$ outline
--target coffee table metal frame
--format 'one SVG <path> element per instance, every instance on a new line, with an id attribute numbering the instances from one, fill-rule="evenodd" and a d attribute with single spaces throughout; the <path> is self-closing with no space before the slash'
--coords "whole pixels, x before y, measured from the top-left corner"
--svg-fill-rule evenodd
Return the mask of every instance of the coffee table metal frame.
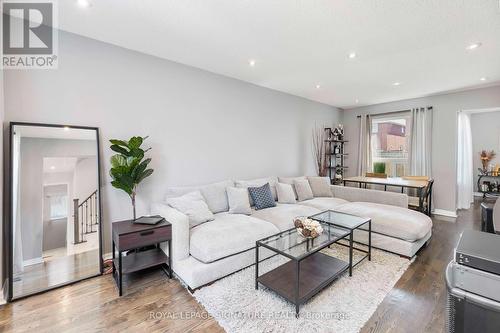
<path id="1" fill-rule="evenodd" d="M 342 246 L 349 247 L 349 276 L 352 276 L 352 269 L 364 260 L 367 259 L 371 262 L 372 242 L 372 222 L 370 218 L 366 218 L 360 217 L 350 214 L 337 212 L 332 210 L 327 210 L 320 213 L 308 217 L 317 221 L 331 224 L 335 226 L 347 229 L 350 231 L 349 239 L 349 243 L 345 244 L 341 242 L 336 243 Z M 367 250 L 354 246 L 354 243 L 361 244 L 363 243 L 354 241 L 353 236 L 355 230 L 361 227 L 368 224 L 368 241 Z M 358 224 L 352 225 L 347 225 L 338 221 L 332 220 L 327 221 L 320 216 L 325 214 L 330 213 L 344 215 L 349 216 L 360 219 Z M 360 252 L 365 253 L 365 255 L 353 264 L 353 250 L 356 250 Z"/>
<path id="2" fill-rule="evenodd" d="M 319 246 L 314 248 L 314 239 L 305 239 L 307 248 L 312 247 L 311 251 L 307 250 L 303 254 L 295 256 L 285 252 L 296 246 L 304 245 L 304 242 L 292 245 L 284 251 L 265 242 L 276 237 L 276 241 L 297 232 L 296 227 L 256 241 L 255 254 L 255 289 L 259 288 L 259 283 L 281 296 L 295 305 L 296 316 L 298 316 L 300 306 L 330 284 L 347 270 L 352 277 L 352 269 L 365 259 L 371 260 L 371 219 L 360 218 L 359 223 L 349 226 L 321 219 L 321 215 L 329 210 L 309 217 L 323 224 L 323 228 L 333 227 L 340 232 L 335 237 Z M 264 274 L 259 277 L 259 263 L 270 258 L 259 261 L 259 247 L 263 247 L 275 253 L 272 257 L 280 255 L 291 260 Z M 349 263 L 319 252 L 324 248 L 329 247 L 335 243 L 349 248 Z M 368 223 L 369 238 L 368 251 L 354 246 L 353 234 L 354 230 Z M 353 265 L 353 249 L 366 254 Z M 304 278 L 316 279 L 315 283 L 310 286 L 304 285 Z M 341 243 L 348 238 L 348 244 Z M 302 290 L 302 295 L 300 281 L 303 281 Z M 306 266 L 305 270 L 301 271 L 301 267 Z M 334 213 L 348 215 L 348 214 L 334 212 Z M 323 277 L 318 279 L 318 274 Z M 293 283 L 293 289 L 290 288 Z"/>

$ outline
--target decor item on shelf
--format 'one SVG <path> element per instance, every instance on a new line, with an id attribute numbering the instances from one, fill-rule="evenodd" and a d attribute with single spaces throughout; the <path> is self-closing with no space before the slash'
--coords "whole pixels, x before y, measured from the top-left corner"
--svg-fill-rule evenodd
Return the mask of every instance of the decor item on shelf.
<path id="1" fill-rule="evenodd" d="M 383 162 L 374 162 L 373 165 L 373 171 L 374 173 L 385 174 L 386 168 L 386 164 Z"/>
<path id="2" fill-rule="evenodd" d="M 315 160 L 317 174 L 322 177 L 327 175 L 327 162 L 325 154 L 325 147 L 326 135 L 324 130 L 320 127 L 315 126 L 312 131 L 312 138 L 313 152 Z M 329 135 L 329 140 L 331 140 Z"/>
<path id="3" fill-rule="evenodd" d="M 133 209 L 133 220 L 136 220 L 136 199 L 137 187 L 142 181 L 153 173 L 153 169 L 147 169 L 148 165 L 151 161 L 151 158 L 144 159 L 145 155 L 151 148 L 143 149 L 140 147 L 148 137 L 140 137 L 136 136 L 127 141 L 113 139 L 109 140 L 111 144 L 110 149 L 118 153 L 111 157 L 111 164 L 110 175 L 112 179 L 111 183 L 113 187 L 125 191 L 130 197 Z"/>
<path id="4" fill-rule="evenodd" d="M 346 140 L 344 140 L 344 129 L 342 124 L 340 124 L 335 128 L 324 128 L 325 135 L 329 140 L 325 140 L 326 144 L 325 149 L 325 159 L 326 175 L 329 176 L 331 184 L 340 184 L 345 175 L 347 168 L 345 165 L 345 159 L 348 155 L 345 151 Z"/>
<path id="5" fill-rule="evenodd" d="M 483 169 L 484 172 L 488 172 L 488 165 L 491 160 L 496 156 L 496 153 L 492 150 L 490 151 L 482 150 L 480 154 L 480 157 Z"/>
<path id="6" fill-rule="evenodd" d="M 323 229 L 321 225 L 318 221 L 313 220 L 309 218 L 302 217 L 298 217 L 294 219 L 294 224 L 299 234 L 306 238 L 315 238 L 319 236 L 323 231 Z"/>
<path id="7" fill-rule="evenodd" d="M 336 129 L 338 133 L 337 139 L 340 141 L 344 140 L 344 129 L 342 124 L 339 124 Z"/>

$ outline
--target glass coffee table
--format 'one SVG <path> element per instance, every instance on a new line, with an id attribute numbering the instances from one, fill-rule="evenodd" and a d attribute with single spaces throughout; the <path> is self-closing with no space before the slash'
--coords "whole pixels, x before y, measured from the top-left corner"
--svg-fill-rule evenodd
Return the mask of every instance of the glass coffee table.
<path id="1" fill-rule="evenodd" d="M 259 283 L 294 304 L 297 317 L 299 312 L 299 307 L 330 284 L 347 270 L 351 276 L 353 264 L 352 260 L 353 242 L 353 231 L 368 222 L 371 232 L 371 220 L 341 213 L 328 211 L 309 217 L 318 221 L 323 226 L 323 232 L 316 238 L 305 238 L 297 232 L 296 227 L 265 238 L 256 242 L 255 289 L 259 288 Z M 280 255 L 289 259 L 287 262 L 259 276 L 259 248 L 266 248 L 276 255 Z M 349 262 L 320 252 L 324 248 L 329 247 L 334 244 L 349 246 Z M 371 260 L 371 235 L 369 249 L 366 256 L 359 260 L 358 263 L 366 257 Z M 348 241 L 348 245 L 342 244 L 342 240 Z"/>
<path id="2" fill-rule="evenodd" d="M 259 283 L 275 292 L 295 305 L 297 316 L 299 311 L 299 306 L 304 303 L 317 293 L 327 286 L 341 274 L 349 269 L 349 263 L 320 252 L 323 249 L 350 235 L 349 230 L 319 221 L 324 230 L 322 234 L 313 239 L 305 238 L 299 234 L 295 228 L 290 229 L 260 240 L 256 242 L 255 288 L 258 289 Z M 285 263 L 259 277 L 259 247 L 265 247 L 275 253 L 290 259 Z"/>
<path id="3" fill-rule="evenodd" d="M 349 276 L 352 276 L 352 269 L 362 261 L 365 259 L 371 260 L 371 233 L 371 218 L 359 217 L 354 215 L 328 210 L 308 217 L 314 220 L 347 229 L 349 232 L 349 244 L 345 244 L 341 242 L 337 243 L 340 245 L 349 247 Z M 366 250 L 354 246 L 353 233 L 357 229 L 367 225 L 368 223 L 368 229 L 366 230 L 368 233 L 368 249 Z M 353 264 L 353 250 L 356 250 L 366 254 Z"/>

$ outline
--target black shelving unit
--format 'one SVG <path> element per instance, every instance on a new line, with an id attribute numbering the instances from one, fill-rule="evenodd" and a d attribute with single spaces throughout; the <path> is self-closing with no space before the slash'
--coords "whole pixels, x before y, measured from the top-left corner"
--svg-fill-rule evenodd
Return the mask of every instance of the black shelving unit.
<path id="1" fill-rule="evenodd" d="M 348 141 L 343 139 L 335 138 L 334 129 L 330 128 L 325 128 L 326 133 L 325 148 L 326 161 L 328 170 L 328 175 L 330 179 L 331 184 L 338 185 L 344 184 L 343 183 L 345 172 L 348 168 L 345 164 L 345 160 L 348 155 L 345 151 L 345 145 Z"/>
<path id="2" fill-rule="evenodd" d="M 496 172 L 484 172 L 481 174 L 479 174 L 477 182 L 477 188 L 478 192 L 483 194 L 483 198 L 490 196 L 491 197 L 499 197 L 500 195 L 499 186 L 498 188 L 498 183 L 500 183 L 500 175 Z M 490 180 L 495 179 L 495 183 L 497 184 L 493 187 L 495 187 L 496 191 L 492 191 L 489 189 L 486 191 L 482 190 L 481 185 L 482 185 L 484 180 L 483 178 L 490 179 Z"/>

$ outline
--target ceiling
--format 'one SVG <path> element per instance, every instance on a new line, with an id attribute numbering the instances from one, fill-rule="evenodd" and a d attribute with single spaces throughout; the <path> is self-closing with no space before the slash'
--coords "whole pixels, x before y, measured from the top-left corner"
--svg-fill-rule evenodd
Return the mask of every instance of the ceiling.
<path id="1" fill-rule="evenodd" d="M 44 157 L 43 160 L 43 173 L 53 173 L 70 172 L 74 172 L 76 164 L 78 160 L 76 157 Z"/>
<path id="2" fill-rule="evenodd" d="M 59 26 L 64 30 L 206 70 L 331 105 L 344 108 L 423 96 L 449 91 L 500 83 L 500 5 L 498 0 L 251 0 L 141 0 L 90 0 L 91 6 L 83 9 L 76 1 L 59 1 Z M 473 42 L 481 42 L 482 46 L 472 51 L 465 48 Z M 354 51 L 357 56 L 351 60 L 348 55 Z M 255 66 L 248 65 L 251 59 L 255 61 Z"/>

